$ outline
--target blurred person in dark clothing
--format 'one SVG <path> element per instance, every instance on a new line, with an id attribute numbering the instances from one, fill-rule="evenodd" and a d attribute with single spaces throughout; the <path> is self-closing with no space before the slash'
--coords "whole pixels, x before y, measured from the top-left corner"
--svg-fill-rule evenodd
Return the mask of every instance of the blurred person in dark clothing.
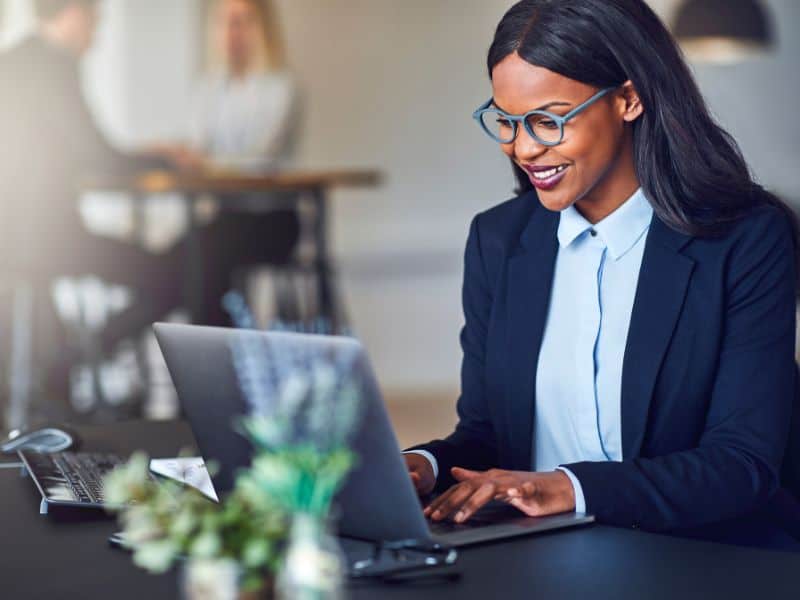
<path id="1" fill-rule="evenodd" d="M 0 56 L 0 132 L 3 142 L 0 152 L 0 201 L 4 206 L 4 261 L 25 272 L 65 275 L 94 274 L 107 281 L 129 286 L 144 304 L 135 302 L 132 308 L 107 324 L 102 333 L 104 348 L 111 349 L 120 338 L 130 336 L 179 305 L 183 292 L 181 268 L 186 253 L 182 242 L 158 255 L 126 242 L 91 235 L 85 228 L 78 210 L 79 185 L 87 176 L 130 174 L 166 164 L 157 157 L 122 153 L 110 146 L 96 127 L 82 94 L 78 61 L 91 46 L 96 25 L 97 2 L 90 0 L 33 0 L 39 21 L 35 34 Z M 229 269 L 243 253 L 252 255 L 254 263 L 264 255 L 274 256 L 278 250 L 267 240 L 258 240 L 256 230 L 234 230 L 212 223 L 199 231 L 205 262 L 213 261 L 218 268 Z M 218 307 L 227 282 L 206 286 L 206 306 Z M 219 310 L 207 324 L 223 324 L 224 314 Z"/>
<path id="2" fill-rule="evenodd" d="M 57 275 L 74 276 L 93 274 L 105 280 L 131 287 L 136 295 L 146 295 L 151 306 L 163 314 L 176 304 L 178 288 L 173 283 L 180 255 L 174 250 L 158 256 L 123 241 L 90 235 L 79 214 L 78 201 L 80 181 L 90 175 L 122 175 L 159 165 L 159 161 L 125 154 L 108 144 L 95 125 L 82 94 L 79 66 L 80 59 L 91 46 L 96 23 L 96 3 L 88 0 L 35 0 L 34 5 L 40 24 L 34 33 L 0 56 L 0 132 L 3 142 L 0 152 L 0 201 L 3 205 L 5 234 L 3 260 L 13 270 L 31 276 L 47 279 Z M 131 331 L 116 331 L 112 326 L 109 346 Z M 139 330 L 153 314 L 138 316 Z M 129 321 L 132 315 L 123 313 L 123 321 Z"/>

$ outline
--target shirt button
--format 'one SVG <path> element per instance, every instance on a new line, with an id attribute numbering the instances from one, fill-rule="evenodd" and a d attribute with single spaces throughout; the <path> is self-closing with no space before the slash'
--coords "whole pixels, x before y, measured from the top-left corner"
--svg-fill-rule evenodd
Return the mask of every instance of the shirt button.
<path id="1" fill-rule="evenodd" d="M 597 231 L 593 229 L 590 229 L 590 234 L 592 237 L 596 237 L 597 235 Z"/>

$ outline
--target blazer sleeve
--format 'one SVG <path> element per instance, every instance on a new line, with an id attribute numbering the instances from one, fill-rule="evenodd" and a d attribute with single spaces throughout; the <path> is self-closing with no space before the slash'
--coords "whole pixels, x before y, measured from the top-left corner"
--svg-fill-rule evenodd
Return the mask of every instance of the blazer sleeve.
<path id="1" fill-rule="evenodd" d="M 794 343 L 795 337 L 795 262 L 792 236 L 786 219 L 775 210 L 760 212 L 729 256 L 726 281 L 726 319 L 716 375 L 708 405 L 704 429 L 695 448 L 657 457 L 639 457 L 616 462 L 582 462 L 566 465 L 577 477 L 584 491 L 588 511 L 604 523 L 659 531 L 694 527 L 743 515 L 764 505 L 779 486 L 779 472 L 787 438 L 795 383 Z"/>
<path id="2" fill-rule="evenodd" d="M 497 465 L 496 435 L 489 416 L 484 378 L 487 329 L 492 302 L 492 293 L 482 254 L 479 226 L 479 214 L 471 222 L 464 258 L 464 276 L 462 290 L 462 299 L 465 322 L 460 334 L 460 342 L 463 353 L 461 372 L 461 394 L 457 402 L 458 422 L 454 432 L 442 440 L 436 440 L 410 448 L 427 450 L 437 459 L 439 475 L 435 491 L 445 490 L 455 482 L 450 473 L 450 467 L 457 466 L 480 470 L 491 468 Z"/>

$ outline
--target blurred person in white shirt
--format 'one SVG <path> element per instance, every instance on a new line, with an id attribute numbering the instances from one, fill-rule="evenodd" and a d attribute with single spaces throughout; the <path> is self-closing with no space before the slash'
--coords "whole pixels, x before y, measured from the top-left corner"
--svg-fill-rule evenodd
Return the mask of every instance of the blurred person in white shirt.
<path id="1" fill-rule="evenodd" d="M 229 172 L 253 174 L 282 167 L 291 159 L 294 125 L 298 118 L 298 100 L 294 85 L 285 65 L 285 52 L 273 4 L 267 0 L 216 0 L 210 7 L 207 24 L 208 52 L 206 73 L 198 83 L 188 112 L 185 139 L 177 144 L 162 144 L 155 149 L 178 168 L 186 171 L 209 173 Z M 231 193 L 217 197 L 219 212 L 206 229 L 201 242 L 205 256 L 214 257 L 206 262 L 204 280 L 208 324 L 225 325 L 230 322 L 218 300 L 230 285 L 235 272 L 256 264 L 283 265 L 290 261 L 299 239 L 300 225 L 296 207 L 297 191 L 273 191 L 268 193 Z"/>
<path id="2" fill-rule="evenodd" d="M 281 166 L 291 159 L 293 122 L 297 119 L 297 96 L 292 78 L 286 67 L 284 46 L 272 2 L 260 0 L 217 0 L 211 7 L 208 17 L 208 52 L 206 73 L 198 83 L 194 91 L 183 143 L 161 146 L 175 164 L 187 169 L 202 169 L 216 171 L 262 171 Z"/>

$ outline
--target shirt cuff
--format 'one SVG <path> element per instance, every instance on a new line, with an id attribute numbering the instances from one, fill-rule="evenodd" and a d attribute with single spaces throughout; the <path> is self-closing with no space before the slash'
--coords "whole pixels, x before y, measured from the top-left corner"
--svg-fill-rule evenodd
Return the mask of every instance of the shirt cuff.
<path id="1" fill-rule="evenodd" d="M 575 513 L 586 513 L 586 507 L 585 500 L 581 484 L 575 475 L 568 469 L 564 467 L 556 467 L 556 470 L 562 471 L 568 476 L 573 487 L 575 499 Z"/>
<path id="2" fill-rule="evenodd" d="M 413 453 L 421 455 L 427 459 L 431 465 L 433 470 L 435 480 L 438 479 L 438 463 L 435 457 L 429 452 L 425 450 L 411 450 L 403 452 L 403 454 Z"/>

